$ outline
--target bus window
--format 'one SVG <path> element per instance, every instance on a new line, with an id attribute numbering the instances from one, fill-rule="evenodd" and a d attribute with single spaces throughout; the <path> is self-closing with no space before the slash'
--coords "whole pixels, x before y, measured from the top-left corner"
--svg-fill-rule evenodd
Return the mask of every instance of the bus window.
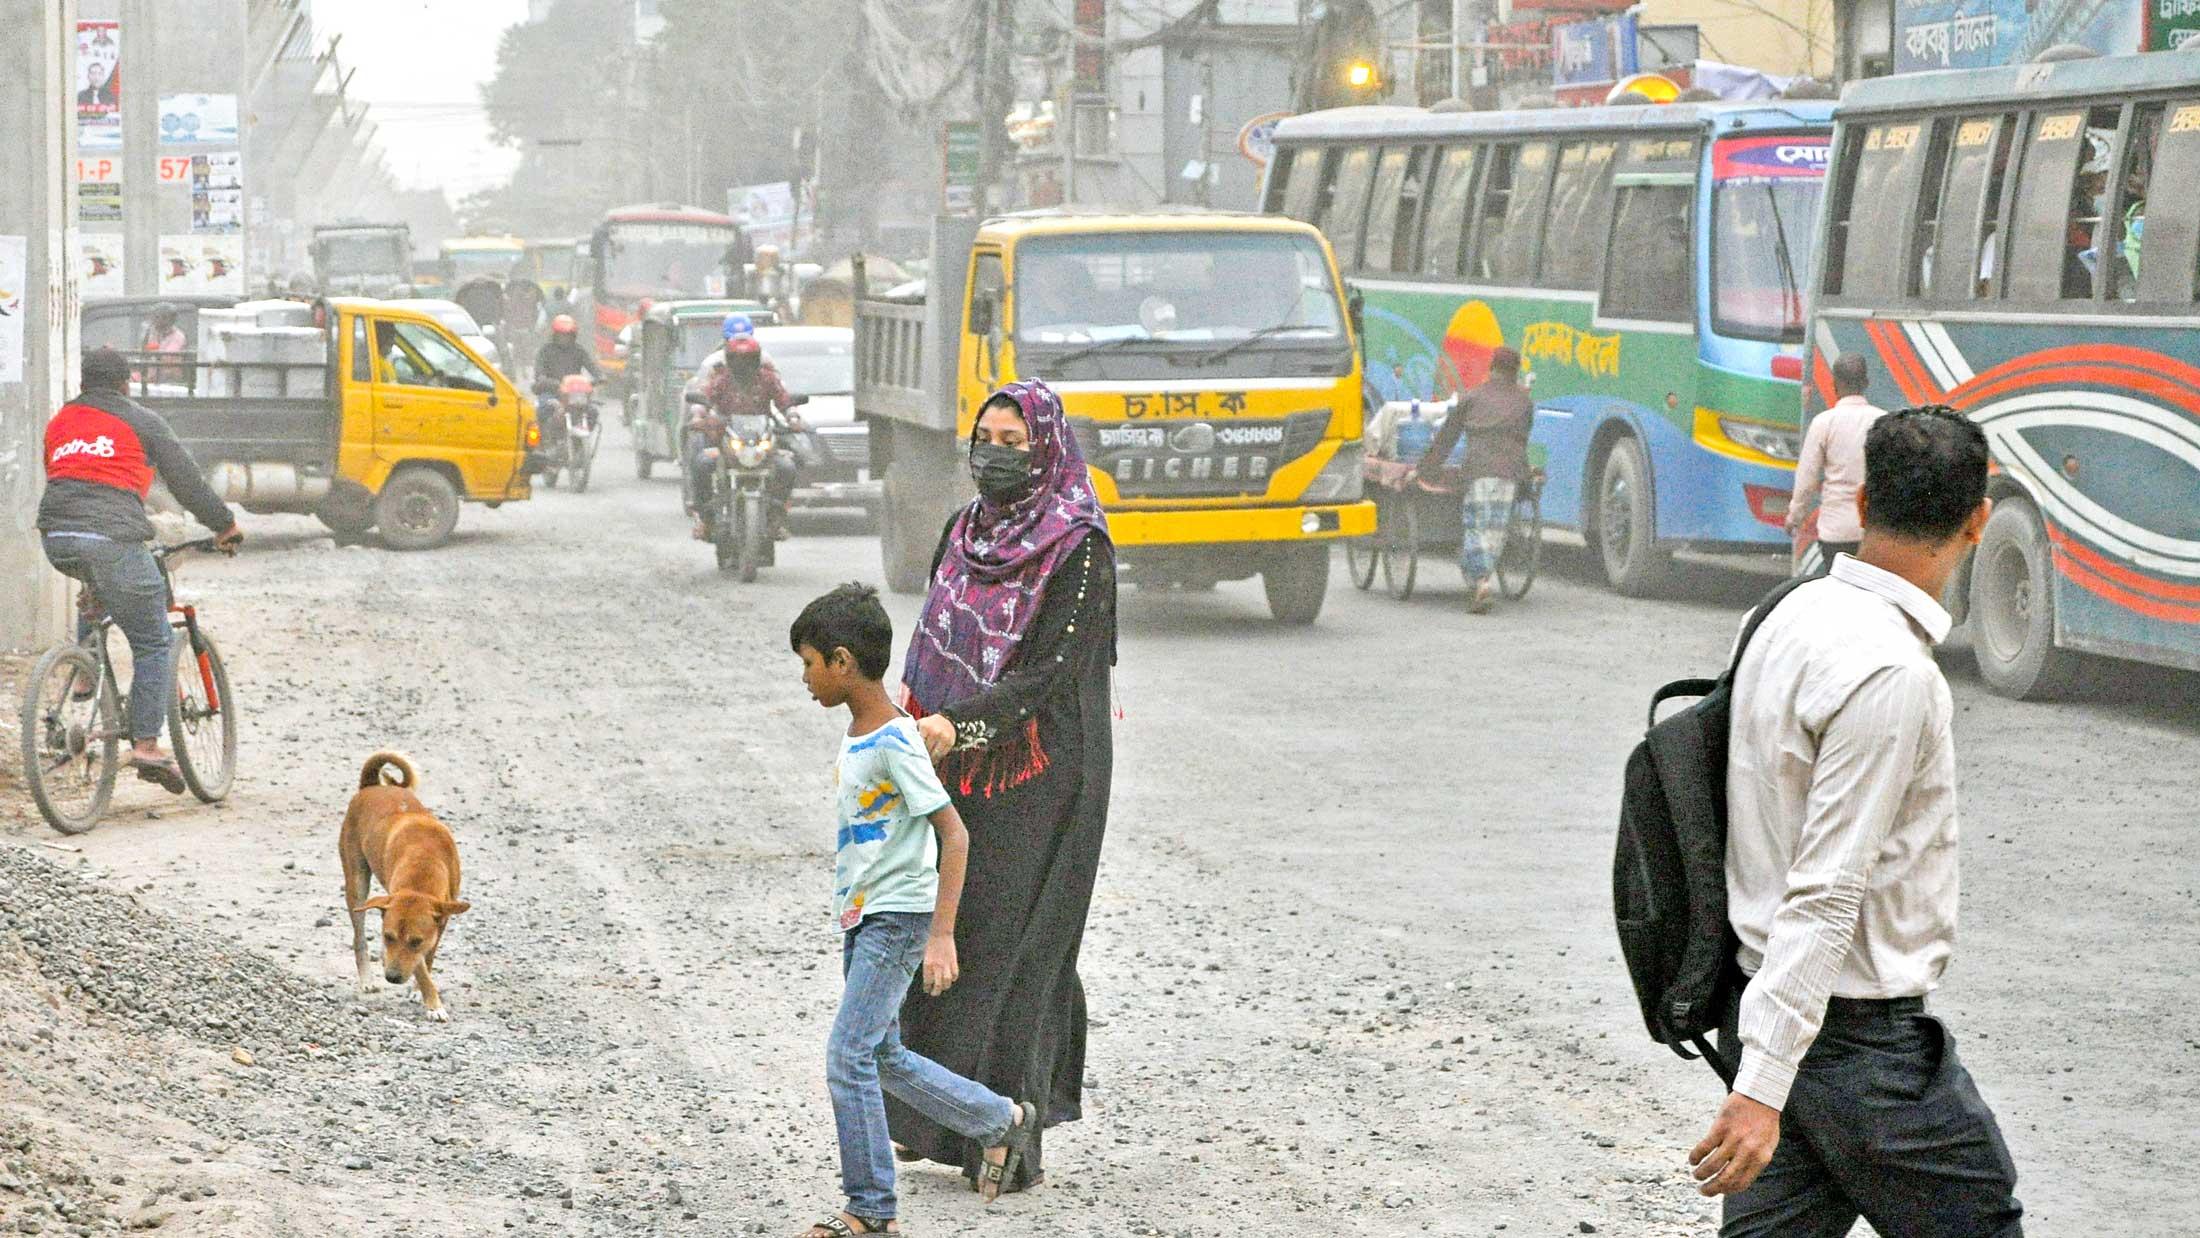
<path id="1" fill-rule="evenodd" d="M 1283 147 L 1274 150 L 1269 167 L 1261 208 L 1264 214 L 1284 214 L 1284 204 L 1293 160 L 1297 148 Z"/>
<path id="2" fill-rule="evenodd" d="M 1689 323 L 1693 317 L 1693 278 L 1690 258 L 1693 187 L 1687 184 L 1624 185 L 1619 190 L 1600 303 L 1600 317 Z"/>
<path id="3" fill-rule="evenodd" d="M 1803 338 L 1803 290 L 1825 177 L 1828 140 L 1813 134 L 1728 136 L 1713 145 L 1712 172 L 1714 183 L 1709 241 L 1712 294 L 1712 330 L 1723 336 L 1764 341 L 1797 342 Z"/>
<path id="4" fill-rule="evenodd" d="M 1942 119 L 1932 122 L 1916 223 L 1916 234 L 1904 283 L 1904 294 L 1914 298 L 1922 295 L 1930 288 L 1932 263 L 1939 238 L 1951 141 L 1954 135 L 1952 120 Z"/>
<path id="5" fill-rule="evenodd" d="M 1401 188 L 1395 215 L 1395 229 L 1388 270 L 1398 273 L 1409 273 L 1418 268 L 1422 206 L 1425 199 L 1430 163 L 1433 157 L 1433 147 L 1413 147 Z"/>
<path id="6" fill-rule="evenodd" d="M 1845 134 L 1834 164 L 1830 221 L 1824 253 L 1821 258 L 1821 292 L 1836 297 L 1841 294 L 1846 262 L 1847 241 L 1852 225 L 1857 176 L 1857 159 L 1863 140 L 1860 132 L 1852 130 Z"/>
<path id="7" fill-rule="evenodd" d="M 1909 241 L 1919 185 L 1928 145 L 1923 121 L 1874 124 L 1865 130 L 1856 160 L 1843 170 L 1850 182 L 1838 203 L 1846 216 L 1835 218 L 1840 269 L 1838 278 L 1829 275 L 1827 292 L 1886 301 L 1898 295 L 1903 250 Z"/>
<path id="8" fill-rule="evenodd" d="M 1358 266 L 1361 237 L 1364 225 L 1366 201 L 1373 171 L 1374 149 L 1369 147 L 1355 147 L 1331 157 L 1338 167 L 1318 226 L 1331 241 L 1340 268 L 1353 269 Z"/>
<path id="9" fill-rule="evenodd" d="M 2016 185 L 2008 252 L 2007 297 L 2028 300 L 2091 299 L 2095 285 L 2089 252 L 2107 182 L 2109 153 L 2118 121 L 2117 108 L 2044 111 L 2033 115 Z"/>
<path id="10" fill-rule="evenodd" d="M 1491 282 L 1494 278 L 1492 259 L 1493 248 L 1501 239 L 1503 224 L 1515 186 L 1519 151 L 1518 144 L 1492 144 L 1484 149 L 1483 188 L 1479 197 L 1479 208 L 1466 242 L 1466 270 L 1473 282 Z"/>
<path id="11" fill-rule="evenodd" d="M 1399 235 L 1399 219 L 1406 207 L 1403 196 L 1409 160 L 1418 152 L 1410 148 L 1393 145 L 1383 150 L 1377 165 L 1368 207 L 1363 259 L 1359 265 L 1371 270 L 1383 271 L 1395 269 L 1392 252 L 1395 238 Z"/>
<path id="12" fill-rule="evenodd" d="M 2162 203 L 2150 213 L 2142 210 L 2143 227 L 2134 230 L 2143 242 L 2144 258 L 2136 262 L 2139 298 L 2146 302 L 2191 305 L 2196 297 L 2196 277 L 2200 277 L 2200 201 L 2189 193 L 2166 193 L 2158 196 Z M 2166 107 L 2154 158 L 2153 183 L 2168 186 L 2200 184 L 2200 99 L 2177 100 Z"/>
<path id="13" fill-rule="evenodd" d="M 1540 285 L 1557 289 L 1593 290 L 1596 285 L 1604 241 L 1608 234 L 1613 204 L 1610 177 L 1616 143 L 1609 140 L 1567 143 L 1558 158 L 1544 240 Z"/>
<path id="14" fill-rule="evenodd" d="M 1304 147 L 1288 152 L 1278 150 L 1279 159 L 1289 152 L 1289 165 L 1279 165 L 1278 176 L 1287 176 L 1281 198 L 1281 213 L 1291 218 L 1310 223 L 1315 221 L 1324 179 L 1327 150 L 1319 147 Z"/>
<path id="15" fill-rule="evenodd" d="M 1522 143 L 1513 160 L 1511 182 L 1501 223 L 1493 235 L 1485 230 L 1476 237 L 1477 252 L 1487 279 L 1496 283 L 1514 285 L 1530 283 L 1535 279 L 1544 220 L 1549 201 L 1551 174 L 1554 164 L 1552 143 L 1545 141 Z M 1483 220 L 1485 227 L 1494 220 L 1494 207 L 1485 201 Z"/>
<path id="16" fill-rule="evenodd" d="M 2145 216 L 2165 106 L 2157 103 L 2136 106 L 2125 141 L 2122 168 L 2109 208 L 2114 214 L 2097 234 L 2107 242 L 2098 248 L 2097 262 L 2106 269 L 2108 299 L 2129 302 L 2137 299 Z"/>
<path id="17" fill-rule="evenodd" d="M 1944 174 L 1937 192 L 1937 212 L 1929 231 L 1921 236 L 1915 293 L 1934 300 L 1957 301 L 1984 295 L 1984 285 L 1992 277 L 2000 193 L 2010 147 L 2008 135 L 2015 125 L 2012 115 L 1965 117 L 1954 121 L 1948 135 Z"/>
<path id="18" fill-rule="evenodd" d="M 1464 249 L 1477 153 L 1474 147 L 1460 146 L 1442 150 L 1428 197 L 1419 268 L 1422 274 L 1451 278 L 1464 273 Z"/>

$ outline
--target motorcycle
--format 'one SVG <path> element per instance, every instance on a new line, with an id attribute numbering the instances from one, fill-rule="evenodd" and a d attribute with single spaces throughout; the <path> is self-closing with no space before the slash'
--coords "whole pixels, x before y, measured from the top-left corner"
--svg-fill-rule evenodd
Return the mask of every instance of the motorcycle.
<path id="1" fill-rule="evenodd" d="M 554 440 L 545 443 L 539 454 L 539 474 L 546 486 L 556 488 L 561 471 L 569 477 L 575 492 L 586 492 L 600 440 L 600 412 L 593 400 L 594 383 L 587 373 L 568 375 L 557 384 L 555 401 L 548 398 L 550 388 L 547 381 L 538 382 L 534 388 L 545 397 L 538 409 L 538 421 L 553 430 Z"/>
<path id="2" fill-rule="evenodd" d="M 699 505 L 720 571 L 735 571 L 743 583 L 755 581 L 759 568 L 775 564 L 775 542 L 772 531 L 770 484 L 775 456 L 784 448 L 775 418 L 761 413 L 726 416 L 718 443 L 706 449 L 706 458 L 714 460 L 711 494 L 699 496 Z M 806 397 L 797 397 L 795 406 L 806 403 Z"/>

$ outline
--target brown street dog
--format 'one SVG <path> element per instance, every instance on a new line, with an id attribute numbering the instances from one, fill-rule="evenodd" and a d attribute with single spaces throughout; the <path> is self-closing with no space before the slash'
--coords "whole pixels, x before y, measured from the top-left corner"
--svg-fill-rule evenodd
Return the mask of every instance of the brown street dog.
<path id="1" fill-rule="evenodd" d="M 364 930 L 366 911 L 382 911 L 384 980 L 394 985 L 413 977 L 431 1021 L 449 1020 L 431 974 L 437 949 L 450 918 L 469 910 L 470 903 L 459 900 L 461 869 L 455 842 L 449 830 L 417 799 L 418 774 L 407 758 L 394 752 L 379 752 L 366 760 L 342 827 L 339 844 L 346 902 L 353 928 L 355 962 L 361 994 L 372 992 Z M 374 880 L 379 880 L 386 893 L 369 899 Z"/>

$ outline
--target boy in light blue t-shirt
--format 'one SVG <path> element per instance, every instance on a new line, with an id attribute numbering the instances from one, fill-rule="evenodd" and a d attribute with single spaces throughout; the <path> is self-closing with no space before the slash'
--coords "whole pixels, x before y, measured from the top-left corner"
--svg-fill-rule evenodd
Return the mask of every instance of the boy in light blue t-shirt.
<path id="1" fill-rule="evenodd" d="M 913 721 L 893 704 L 882 682 L 890 660 L 892 626 L 873 588 L 850 583 L 810 603 L 790 627 L 790 644 L 803 663 L 803 681 L 815 701 L 828 708 L 848 707 L 853 717 L 839 749 L 834 912 L 843 936 L 844 993 L 828 1042 L 827 1079 L 835 1114 L 847 1208 L 810 1228 L 808 1238 L 848 1238 L 860 1234 L 898 1232 L 892 1143 L 882 1098 L 885 1092 L 985 1149 L 982 1180 L 994 1186 L 1012 1179 L 1039 1123 L 1035 1105 L 1014 1102 L 907 1049 L 899 1039 L 898 1014 L 921 960 L 926 992 L 937 997 L 959 978 L 954 928 L 965 872 L 969 835 L 939 780 Z"/>

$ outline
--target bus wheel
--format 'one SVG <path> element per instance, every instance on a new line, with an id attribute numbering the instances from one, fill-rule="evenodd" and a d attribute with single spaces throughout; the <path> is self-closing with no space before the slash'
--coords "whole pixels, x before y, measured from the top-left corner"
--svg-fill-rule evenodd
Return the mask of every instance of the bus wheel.
<path id="1" fill-rule="evenodd" d="M 1327 542 L 1316 542 L 1308 545 L 1281 549 L 1262 573 L 1263 587 L 1272 615 L 1277 622 L 1293 626 L 1311 625 L 1317 619 L 1325 601 L 1330 569 L 1331 551 Z"/>
<path id="2" fill-rule="evenodd" d="M 890 466 L 883 483 L 883 499 L 878 510 L 883 570 L 889 589 L 898 594 L 918 594 L 924 592 L 929 582 L 927 576 L 931 554 L 937 543 L 937 530 L 928 538 L 915 514 L 915 505 L 896 476 L 897 470 Z"/>
<path id="3" fill-rule="evenodd" d="M 2069 689 L 2080 661 L 2075 653 L 2055 646 L 2053 571 L 2046 534 L 2039 515 L 2030 503 L 2013 497 L 1997 505 L 1985 529 L 1972 566 L 1969 615 L 1974 649 L 1982 677 L 1996 693 L 2016 699 L 2049 699 Z"/>
<path id="4" fill-rule="evenodd" d="M 1656 544 L 1651 474 L 1640 444 L 1632 438 L 1621 438 L 1611 446 L 1600 469 L 1595 513 L 1595 559 L 1613 590 L 1628 596 L 1646 596 L 1656 591 L 1670 571 L 1670 555 Z"/>

